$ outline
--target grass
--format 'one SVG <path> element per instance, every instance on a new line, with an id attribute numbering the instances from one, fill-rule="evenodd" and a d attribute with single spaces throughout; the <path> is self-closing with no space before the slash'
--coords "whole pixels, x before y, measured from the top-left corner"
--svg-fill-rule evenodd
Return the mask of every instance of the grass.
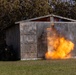
<path id="1" fill-rule="evenodd" d="M 0 62 L 0 75 L 76 75 L 76 59 L 71 59 L 67 60 L 35 60 L 21 61 L 3 61 L 5 62 L 1 61 Z"/>

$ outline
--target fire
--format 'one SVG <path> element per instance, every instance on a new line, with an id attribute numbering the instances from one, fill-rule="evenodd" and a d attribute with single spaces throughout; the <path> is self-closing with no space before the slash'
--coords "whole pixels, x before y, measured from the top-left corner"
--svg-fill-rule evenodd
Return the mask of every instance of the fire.
<path id="1" fill-rule="evenodd" d="M 48 50 L 45 55 L 45 58 L 48 59 L 67 59 L 71 57 L 71 51 L 73 50 L 74 46 L 74 44 L 70 41 L 69 40 L 64 38 L 65 37 L 59 36 L 58 35 L 55 31 L 53 31 L 51 36 L 50 32 L 47 33 L 47 38 L 48 46 Z M 49 29 L 48 28 L 48 30 L 49 30 Z M 50 30 L 51 30 L 51 29 L 50 28 Z"/>

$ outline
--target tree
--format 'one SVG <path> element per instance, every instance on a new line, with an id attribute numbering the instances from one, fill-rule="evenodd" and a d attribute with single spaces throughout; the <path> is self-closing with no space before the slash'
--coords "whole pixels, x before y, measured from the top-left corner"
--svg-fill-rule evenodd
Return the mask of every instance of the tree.
<path id="1" fill-rule="evenodd" d="M 52 8 L 53 6 L 52 10 L 53 8 L 53 13 L 61 16 L 69 17 L 69 8 L 70 4 L 67 2 L 63 2 L 60 0 L 51 0 L 50 5 Z"/>
<path id="2" fill-rule="evenodd" d="M 20 20 L 27 19 L 34 17 L 45 15 L 50 13 L 48 12 L 52 12 L 52 10 L 48 3 L 48 0 L 0 0 L 0 29 L 2 29 L 10 25 L 13 25 L 13 23 Z"/>
<path id="3" fill-rule="evenodd" d="M 70 9 L 71 18 L 76 19 L 76 0 L 71 0 L 70 8 L 71 10 Z"/>
<path id="4" fill-rule="evenodd" d="M 27 0 L 22 0 L 24 1 L 18 0 L 12 0 L 14 1 L 8 0 L 0 0 L 0 24 L 1 28 L 7 27 L 9 25 L 13 25 L 14 22 L 17 21 L 21 20 L 25 18 L 26 19 L 29 15 L 30 12 L 29 12 L 31 8 L 31 5 L 29 1 Z"/>
<path id="5" fill-rule="evenodd" d="M 52 14 L 52 9 L 49 5 L 48 0 L 32 0 L 32 15 L 30 16 L 34 17 L 41 16 L 49 14 L 50 11 Z"/>
<path id="6" fill-rule="evenodd" d="M 1 46 L 0 51 L 0 55 L 1 53 L 0 57 L 2 57 L 0 59 L 4 59 L 5 57 L 4 56 L 8 55 L 8 52 L 5 52 L 5 43 L 6 45 L 4 38 L 5 40 L 5 33 L 4 35 L 5 31 L 4 33 L 3 29 L 11 25 L 14 25 L 15 22 L 20 20 L 24 20 L 34 17 L 43 16 L 41 15 L 49 14 L 50 8 L 49 4 L 48 4 L 47 0 L 0 0 L 0 48 Z M 4 55 L 4 51 L 5 53 L 7 55 Z"/>
<path id="7" fill-rule="evenodd" d="M 49 0 L 50 4 L 50 7 L 52 7 L 53 13 L 54 14 L 66 17 L 74 19 L 76 19 L 76 0 L 68 0 L 64 1 L 60 0 Z"/>

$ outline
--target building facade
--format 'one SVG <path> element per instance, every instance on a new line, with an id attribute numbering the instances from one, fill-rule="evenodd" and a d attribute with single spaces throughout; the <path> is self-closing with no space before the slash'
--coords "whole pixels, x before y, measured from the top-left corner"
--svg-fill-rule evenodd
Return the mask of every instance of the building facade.
<path id="1" fill-rule="evenodd" d="M 44 58 L 45 56 L 46 51 L 47 53 L 47 41 L 46 37 L 47 39 L 47 34 L 46 30 L 49 26 L 50 28 L 53 22 L 54 24 L 56 29 L 60 32 L 62 32 L 59 34 L 62 34 L 69 39 L 73 41 L 72 42 L 76 43 L 76 38 L 75 40 L 76 36 L 76 32 L 75 34 L 76 30 L 76 24 L 75 20 L 62 17 L 53 15 L 54 16 L 48 15 L 46 16 L 44 16 L 40 17 L 27 20 L 16 22 L 16 25 L 9 27 L 6 29 L 6 43 L 7 45 L 12 47 L 16 55 L 16 58 L 22 60 L 27 60 L 31 59 Z"/>

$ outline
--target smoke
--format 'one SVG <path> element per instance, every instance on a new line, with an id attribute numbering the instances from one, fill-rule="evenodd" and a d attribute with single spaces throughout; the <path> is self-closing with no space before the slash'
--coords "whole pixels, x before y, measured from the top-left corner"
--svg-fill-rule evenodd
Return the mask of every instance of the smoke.
<path id="1" fill-rule="evenodd" d="M 45 58 L 48 59 L 64 59 L 72 57 L 71 56 L 71 51 L 73 50 L 74 46 L 74 44 L 70 41 L 73 40 L 72 35 L 71 34 L 67 34 L 67 32 L 66 31 L 62 31 L 64 30 L 59 27 L 55 27 L 54 25 L 51 25 L 51 28 L 47 28 L 47 41 L 48 49 L 45 55 Z M 67 30 L 67 29 L 66 28 L 66 30 Z"/>
<path id="2" fill-rule="evenodd" d="M 56 26 L 55 24 L 54 28 L 56 31 L 56 32 L 58 35 L 63 37 L 69 40 L 73 41 L 74 40 L 73 33 L 69 31 L 69 30 L 68 26 L 63 26 L 61 25 L 57 26 L 59 25 Z"/>

